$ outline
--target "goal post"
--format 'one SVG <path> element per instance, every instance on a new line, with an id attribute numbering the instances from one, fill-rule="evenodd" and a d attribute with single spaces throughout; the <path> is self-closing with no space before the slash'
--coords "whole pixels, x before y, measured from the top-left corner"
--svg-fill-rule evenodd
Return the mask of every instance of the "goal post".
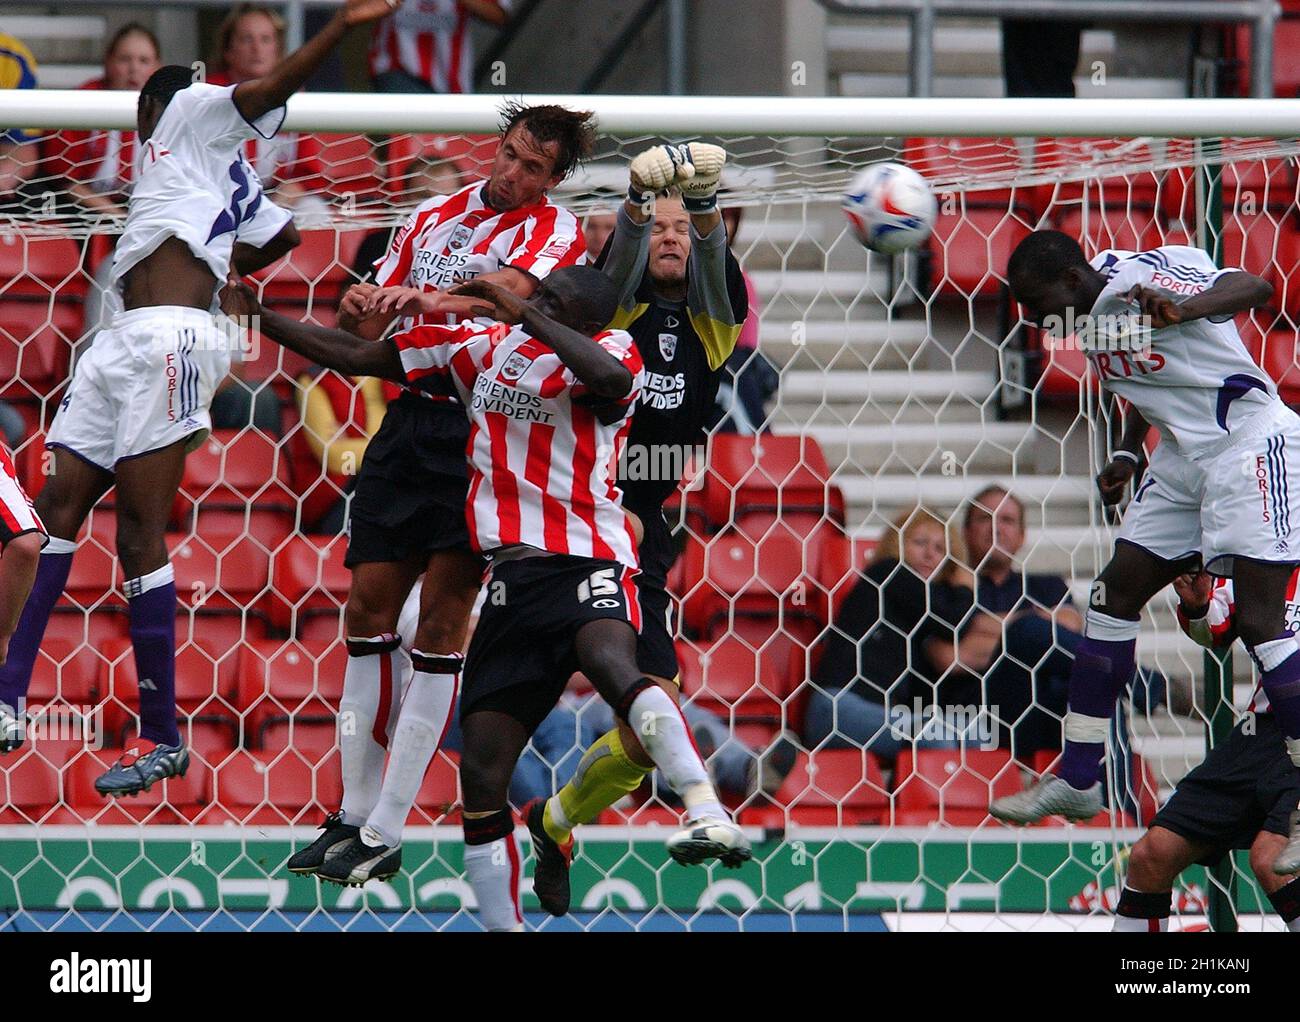
<path id="1" fill-rule="evenodd" d="M 552 196 L 583 218 L 618 207 L 630 156 L 659 140 L 714 139 L 731 151 L 720 204 L 743 210 L 732 248 L 750 279 L 756 350 L 780 378 L 759 437 L 714 435 L 671 510 L 682 552 L 671 578 L 683 691 L 714 740 L 704 748 L 755 843 L 757 861 L 738 871 L 671 869 L 662 841 L 678 811 L 653 783 L 580 832 L 574 871 L 576 925 L 586 928 L 856 928 L 1107 928 L 1128 849 L 1250 681 L 1248 657 L 1229 662 L 1217 697 L 1206 657 L 1177 630 L 1170 592 L 1147 608 L 1138 650 L 1142 671 L 1113 728 L 1109 810 L 1091 826 L 1008 829 L 985 817 L 987 802 L 1051 766 L 1052 743 L 1008 747 L 1007 737 L 1051 732 L 1064 710 L 1059 646 L 1014 646 L 1004 608 L 975 604 L 1002 636 L 978 667 L 941 669 L 910 648 L 911 680 L 876 711 L 817 681 L 825 641 L 846 629 L 841 613 L 851 591 L 926 511 L 943 523 L 957 586 L 972 572 L 963 526 L 972 497 L 1002 486 L 1024 505 L 1023 570 L 1064 580 L 1079 611 L 1114 539 L 1091 482 L 1114 438 L 1116 411 L 1088 377 L 1083 353 L 1022 323 L 1005 287 L 1005 260 L 1019 238 L 1044 225 L 1074 233 L 1087 251 L 1193 243 L 1275 282 L 1273 306 L 1238 319 L 1246 344 L 1289 398 L 1299 399 L 1300 225 L 1296 163 L 1300 100 L 1031 100 L 584 96 L 522 96 L 596 112 L 597 154 Z M 0 759 L 0 909 L 43 927 L 139 925 L 429 929 L 474 928 L 472 893 L 462 879 L 455 750 L 438 753 L 410 822 L 403 873 L 392 887 L 342 892 L 288 876 L 281 864 L 337 803 L 340 782 L 333 729 L 342 677 L 343 536 L 318 527 L 350 485 L 331 447 L 358 436 L 356 383 L 340 379 L 322 420 L 308 420 L 309 397 L 326 377 L 264 339 L 248 352 L 233 415 L 191 459 L 168 536 L 182 601 L 177 694 L 195 773 L 131 805 L 105 805 L 89 788 L 96 768 L 133 725 L 136 687 L 108 504 L 92 516 L 32 685 L 42 728 L 21 754 Z M 34 161 L 15 198 L 0 197 L 0 396 L 22 421 L 14 453 L 21 480 L 35 492 L 52 465 L 42 443 L 76 356 L 93 332 L 124 197 L 112 180 L 136 119 L 134 93 L 8 91 L 5 120 L 36 136 Z M 339 297 L 428 189 L 489 174 L 503 97 L 303 94 L 292 98 L 279 151 L 256 154 L 272 198 L 293 199 L 304 245 L 254 279 L 268 307 L 331 325 Z M 940 202 L 935 234 L 923 248 L 893 260 L 864 250 L 846 228 L 838 200 L 853 171 L 880 159 L 906 162 L 928 179 Z M 1217 880 L 1201 868 L 1185 874 L 1174 904 L 1179 922 L 1195 926 L 1220 890 L 1240 889 L 1243 928 L 1277 928 L 1243 858 L 1233 857 Z M 571 748 L 534 747 L 531 762 L 556 784 L 577 764 Z M 580 690 L 566 698 L 578 737 L 597 710 Z M 768 788 L 763 781 L 781 744 L 793 756 Z M 530 923 L 545 923 L 526 893 Z"/>

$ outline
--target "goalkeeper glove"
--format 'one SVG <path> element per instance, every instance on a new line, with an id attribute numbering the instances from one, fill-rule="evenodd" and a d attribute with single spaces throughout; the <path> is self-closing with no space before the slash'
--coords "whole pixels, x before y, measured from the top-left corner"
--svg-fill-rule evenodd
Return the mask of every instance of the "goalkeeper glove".
<path id="1" fill-rule="evenodd" d="M 704 143 L 655 146 L 639 154 L 631 161 L 629 198 L 634 204 L 645 205 L 651 201 L 655 192 L 676 184 L 681 191 L 686 209 L 692 213 L 706 213 L 716 209 L 716 194 L 721 171 L 728 155 L 722 148 Z"/>

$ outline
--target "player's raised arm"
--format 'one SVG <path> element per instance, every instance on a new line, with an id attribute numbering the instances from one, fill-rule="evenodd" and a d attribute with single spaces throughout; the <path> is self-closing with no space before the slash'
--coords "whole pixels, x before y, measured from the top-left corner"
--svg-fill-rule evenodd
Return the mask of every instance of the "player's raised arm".
<path id="1" fill-rule="evenodd" d="M 1138 286 L 1133 287 L 1126 296 L 1127 300 L 1137 304 L 1142 315 L 1150 317 L 1152 329 L 1159 329 L 1204 318 L 1222 320 L 1266 304 L 1273 297 L 1273 285 L 1264 279 L 1244 271 L 1224 273 L 1210 288 L 1179 303 L 1164 292 Z"/>
<path id="2" fill-rule="evenodd" d="M 356 335 L 341 330 L 303 323 L 262 307 L 251 288 L 243 282 L 232 282 L 222 291 L 222 309 L 228 316 L 237 319 L 260 316 L 260 330 L 267 337 L 322 366 L 349 375 L 373 376 L 396 382 L 407 382 L 397 349 L 391 340 L 359 341 Z"/>
<path id="3" fill-rule="evenodd" d="M 291 220 L 269 241 L 260 246 L 238 240 L 233 246 L 231 263 L 236 273 L 241 276 L 251 274 L 275 262 L 301 243 L 301 236 Z"/>
<path id="4" fill-rule="evenodd" d="M 1126 422 L 1123 435 L 1110 460 L 1104 467 L 1097 477 L 1097 484 L 1104 506 L 1112 506 L 1119 502 L 1127 485 L 1142 464 L 1145 458 L 1144 441 L 1150 430 L 1150 425 L 1137 409 L 1130 405 L 1126 413 Z"/>
<path id="5" fill-rule="evenodd" d="M 622 400 L 630 394 L 635 384 L 634 374 L 617 358 L 592 340 L 610 318 L 613 303 L 612 284 L 601 274 L 586 267 L 570 267 L 551 275 L 532 301 L 525 301 L 503 287 L 477 279 L 454 287 L 450 294 L 471 296 L 491 301 L 494 306 L 493 317 L 503 323 L 520 324 L 532 335 L 551 347 L 590 395 L 612 401 Z M 590 294 L 596 281 L 603 281 L 610 294 Z M 583 288 L 577 285 L 576 273 L 582 273 Z"/>
<path id="6" fill-rule="evenodd" d="M 399 8 L 403 0 L 347 0 L 346 4 L 338 10 L 323 30 L 288 56 L 266 75 L 236 85 L 233 100 L 243 116 L 250 121 L 255 121 L 266 113 L 283 105 L 305 82 L 343 38 L 349 28 L 378 20 Z"/>

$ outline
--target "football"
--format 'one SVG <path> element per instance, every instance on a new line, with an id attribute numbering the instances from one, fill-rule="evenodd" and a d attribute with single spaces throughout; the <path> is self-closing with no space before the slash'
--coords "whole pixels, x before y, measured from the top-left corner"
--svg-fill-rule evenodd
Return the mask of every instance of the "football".
<path id="1" fill-rule="evenodd" d="M 886 254 L 893 254 L 921 245 L 930 235 L 936 215 L 936 200 L 924 178 L 909 167 L 896 163 L 877 163 L 861 170 L 853 179 L 842 198 L 842 209 L 855 236 L 867 249 Z"/>

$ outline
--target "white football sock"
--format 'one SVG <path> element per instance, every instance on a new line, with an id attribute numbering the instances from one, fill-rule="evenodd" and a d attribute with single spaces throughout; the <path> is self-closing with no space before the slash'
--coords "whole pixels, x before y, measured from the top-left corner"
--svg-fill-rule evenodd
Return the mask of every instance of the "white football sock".
<path id="1" fill-rule="evenodd" d="M 347 639 L 349 653 L 340 705 L 338 728 L 343 789 L 342 810 L 344 823 L 355 826 L 364 825 L 379 798 L 383 777 L 384 758 L 400 707 L 398 692 L 402 657 L 396 635 L 382 635 L 376 637 Z"/>
<path id="2" fill-rule="evenodd" d="M 378 800 L 366 822 L 390 848 L 400 845 L 402 831 L 429 765 L 447 730 L 458 687 L 462 657 L 458 653 L 444 656 L 428 655 L 413 649 L 412 659 L 415 669 L 403 700 L 390 747 L 388 762 Z"/>
<path id="3" fill-rule="evenodd" d="M 475 894 L 481 923 L 488 931 L 523 931 L 523 919 L 519 901 L 519 884 L 521 873 L 520 852 L 512 829 L 507 835 L 485 844 L 466 845 L 464 851 L 464 869 Z"/>
<path id="4" fill-rule="evenodd" d="M 721 805 L 709 777 L 706 766 L 695 745 L 688 726 L 678 706 L 668 694 L 656 685 L 642 690 L 633 701 L 628 712 L 628 721 L 644 748 L 675 792 L 683 799 L 689 820 L 708 817 L 726 820 L 730 818 Z"/>

